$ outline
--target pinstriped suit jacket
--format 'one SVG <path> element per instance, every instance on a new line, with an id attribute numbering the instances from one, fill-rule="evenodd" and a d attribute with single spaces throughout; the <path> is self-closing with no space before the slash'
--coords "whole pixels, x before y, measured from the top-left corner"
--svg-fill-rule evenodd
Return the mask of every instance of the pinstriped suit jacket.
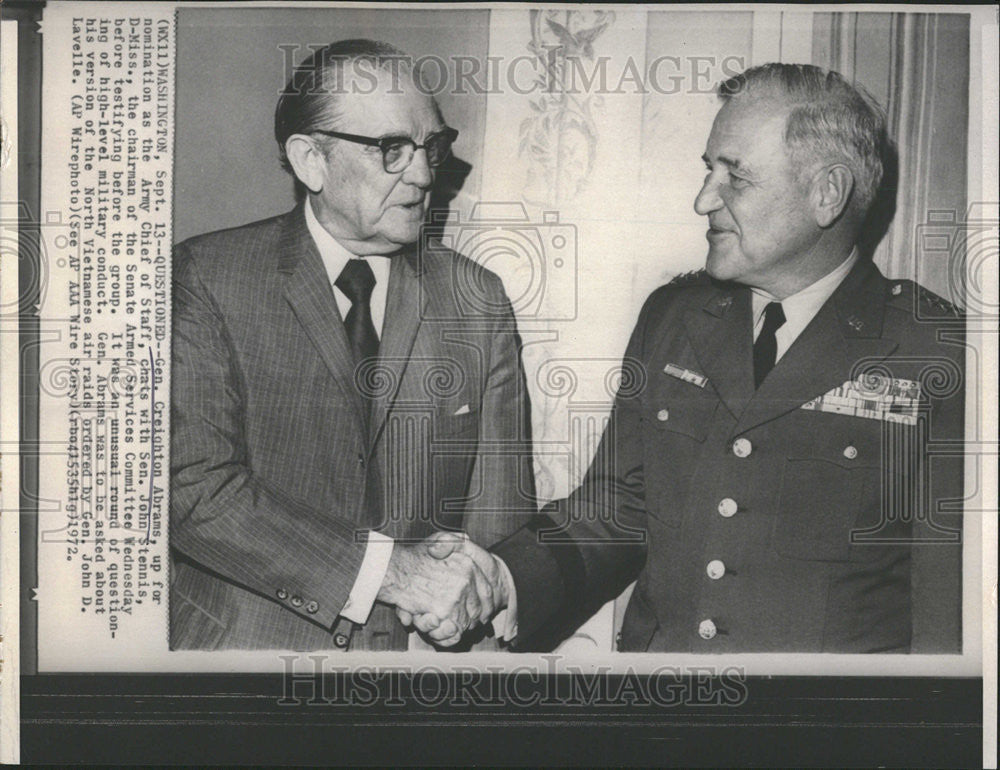
<path id="1" fill-rule="evenodd" d="M 463 529 L 486 547 L 507 536 L 534 511 L 529 412 L 514 318 L 498 277 L 437 244 L 393 258 L 378 368 L 367 384 L 376 393 L 371 418 L 366 420 L 346 334 L 321 259 L 307 230 L 301 205 L 287 215 L 190 239 L 176 247 L 174 267 L 171 440 L 171 647 L 188 649 L 255 648 L 299 650 L 333 648 L 331 630 L 357 576 L 365 550 L 367 531 L 374 528 L 398 540 L 421 539 L 437 529 Z M 353 637 L 352 649 L 405 649 L 406 635 L 389 607 L 377 604 L 368 623 Z"/>

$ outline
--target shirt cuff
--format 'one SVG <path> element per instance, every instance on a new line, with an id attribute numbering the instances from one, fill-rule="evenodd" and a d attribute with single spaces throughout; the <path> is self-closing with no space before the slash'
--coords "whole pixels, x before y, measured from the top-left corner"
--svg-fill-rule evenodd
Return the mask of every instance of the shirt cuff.
<path id="1" fill-rule="evenodd" d="M 492 620 L 495 635 L 502 641 L 511 641 L 517 634 L 517 604 L 516 591 L 513 578 L 505 562 L 498 556 L 491 554 L 496 561 L 500 569 L 501 579 L 506 583 L 508 599 L 506 608 L 500 611 Z"/>
<path id="2" fill-rule="evenodd" d="M 366 623 L 383 582 L 389 565 L 394 543 L 393 539 L 374 531 L 369 531 L 365 554 L 357 577 L 347 600 L 340 613 L 341 616 L 361 626 Z"/>

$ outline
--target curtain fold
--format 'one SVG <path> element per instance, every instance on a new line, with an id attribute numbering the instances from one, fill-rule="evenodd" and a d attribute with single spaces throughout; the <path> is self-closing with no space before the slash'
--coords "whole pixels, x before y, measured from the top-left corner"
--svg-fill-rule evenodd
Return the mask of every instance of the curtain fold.
<path id="1" fill-rule="evenodd" d="M 963 14 L 881 14 L 831 13 L 815 15 L 813 63 L 839 72 L 849 80 L 865 87 L 886 109 L 889 133 L 896 143 L 896 154 L 887 164 L 883 195 L 877 205 L 864 247 L 888 276 L 916 280 L 926 287 L 961 305 L 964 301 L 951 276 L 963 273 L 963 253 L 931 257 L 920 247 L 920 228 L 933 221 L 963 222 L 967 206 L 966 177 L 968 121 L 969 17 Z"/>

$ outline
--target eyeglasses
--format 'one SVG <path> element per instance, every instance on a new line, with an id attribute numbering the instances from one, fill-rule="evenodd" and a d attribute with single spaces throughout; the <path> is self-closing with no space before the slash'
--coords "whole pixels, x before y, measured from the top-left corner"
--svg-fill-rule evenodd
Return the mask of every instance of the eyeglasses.
<path id="1" fill-rule="evenodd" d="M 433 167 L 439 166 L 450 156 L 451 146 L 459 134 L 457 129 L 447 127 L 443 130 L 430 135 L 421 146 L 417 144 L 410 138 L 405 136 L 392 136 L 376 138 L 347 133 L 317 129 L 311 132 L 356 143 L 379 148 L 382 154 L 384 170 L 389 173 L 401 173 L 411 164 L 416 150 L 422 149 L 426 151 L 428 166 Z"/>

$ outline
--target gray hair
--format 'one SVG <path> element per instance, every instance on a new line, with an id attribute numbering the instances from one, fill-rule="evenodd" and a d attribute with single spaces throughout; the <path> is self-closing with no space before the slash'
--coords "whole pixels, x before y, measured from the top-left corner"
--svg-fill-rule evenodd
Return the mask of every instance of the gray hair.
<path id="1" fill-rule="evenodd" d="M 814 168 L 817 162 L 839 161 L 845 163 L 854 175 L 857 208 L 862 213 L 868 210 L 875 199 L 883 174 L 883 163 L 888 147 L 885 114 L 873 97 L 862 86 L 849 84 L 840 73 L 805 64 L 766 63 L 749 69 L 720 83 L 716 92 L 723 101 L 752 98 L 773 99 L 791 108 L 785 126 L 784 141 L 792 159 L 804 174 Z"/>

